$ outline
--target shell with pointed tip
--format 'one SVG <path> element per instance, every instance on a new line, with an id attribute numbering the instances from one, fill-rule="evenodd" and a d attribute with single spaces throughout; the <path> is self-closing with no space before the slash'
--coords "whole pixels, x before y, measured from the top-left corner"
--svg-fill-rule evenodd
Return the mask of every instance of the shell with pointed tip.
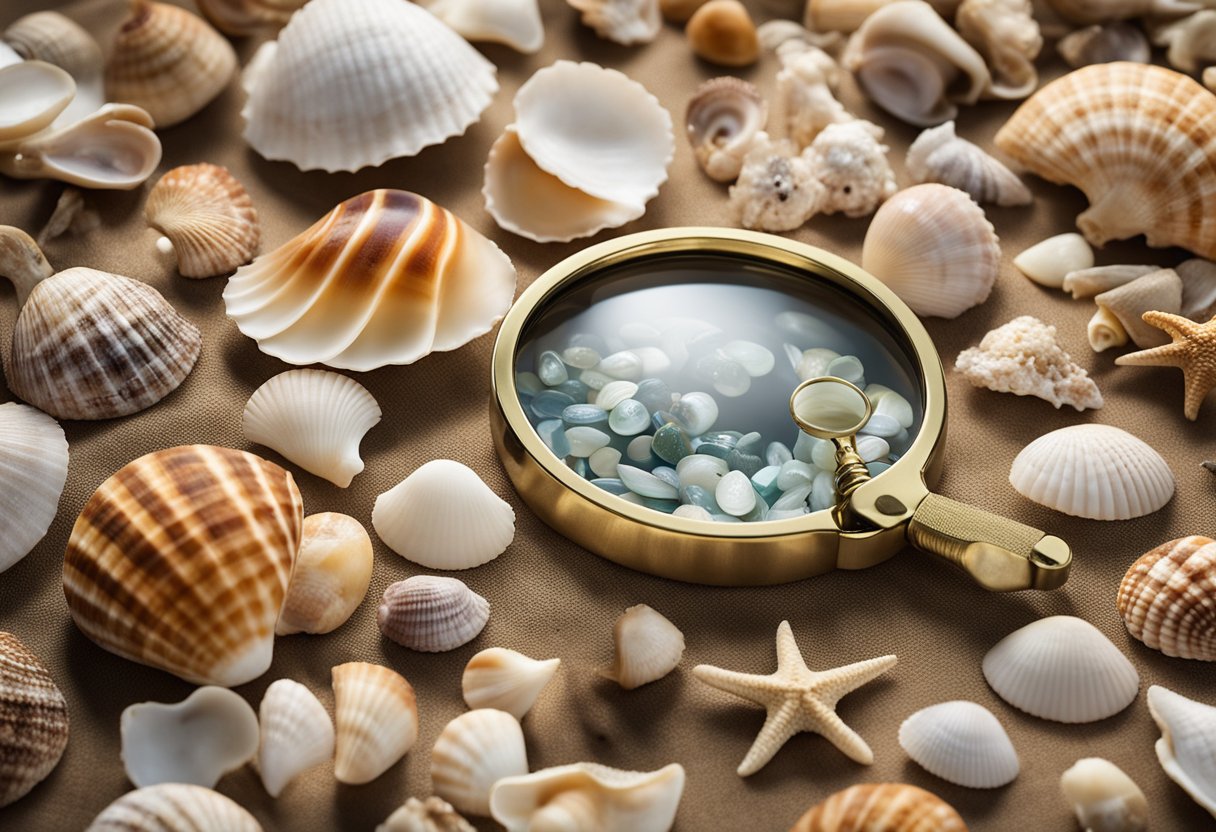
<path id="1" fill-rule="evenodd" d="M 360 662 L 352 662 L 336 666 L 331 670 L 335 701 L 336 747 L 335 758 L 335 775 L 339 782 L 356 785 L 372 782 L 406 754 L 417 739 L 419 716 L 414 689 L 404 677 L 383 666 Z"/>
<path id="2" fill-rule="evenodd" d="M 1155 744 L 1158 760 L 1168 776 L 1188 793 L 1197 803 L 1216 816 L 1216 707 L 1190 699 L 1161 686 L 1153 685 L 1148 690 L 1147 700 L 1150 712 L 1163 735 Z"/>
<path id="3" fill-rule="evenodd" d="M 69 719 L 67 702 L 46 669 L 35 655 L 15 636 L 0 631 L 0 807 L 7 806 L 25 795 L 47 776 L 59 762 L 69 738 Z"/>
<path id="4" fill-rule="evenodd" d="M 1158 270 L 1158 266 L 1140 265 L 1108 265 L 1087 268 L 1069 272 L 1065 275 L 1061 288 L 1075 299 L 1082 299 L 1095 296 L 1101 293 L 1128 283 L 1140 277 Z"/>
<path id="5" fill-rule="evenodd" d="M 249 96 L 242 114 L 246 121 L 245 137 L 257 152 L 268 159 L 290 161 L 302 170 L 352 171 L 418 152 L 460 134 L 480 118 L 498 89 L 494 66 L 438 18 L 413 3 L 396 0 L 313 0 L 295 14 L 276 40 L 263 45 L 245 70 L 242 82 Z"/>
<path id="6" fill-rule="evenodd" d="M 628 46 L 653 41 L 660 30 L 662 22 L 658 0 L 567 0 L 569 5 L 580 12 L 582 23 L 594 30 L 599 37 Z"/>
<path id="7" fill-rule="evenodd" d="M 1118 428 L 1096 424 L 1081 424 L 1056 430 L 1039 437 L 1024 448 L 1012 463 L 1009 480 L 1016 491 L 1033 501 L 1069 515 L 1100 520 L 1123 520 L 1143 516 L 1162 508 L 1174 494 L 1175 482 L 1171 471 L 1161 455 L 1140 439 Z"/>
<path id="8" fill-rule="evenodd" d="M 432 796 L 423 800 L 413 797 L 389 816 L 384 823 L 377 826 L 375 832 L 476 832 L 475 828 L 457 812 L 450 804 L 438 797 Z"/>
<path id="9" fill-rule="evenodd" d="M 42 11 L 25 15 L 9 25 L 0 38 L 28 61 L 44 61 L 64 69 L 80 83 L 100 75 L 104 62 L 100 46 L 90 33 L 68 17 L 53 11 Z"/>
<path id="10" fill-rule="evenodd" d="M 1150 247 L 1180 246 L 1208 258 L 1216 256 L 1216 130 L 1216 99 L 1189 77 L 1162 67 L 1126 62 L 1085 66 L 1041 88 L 1016 111 L 995 137 L 996 146 L 1024 167 L 1053 183 L 1074 185 L 1086 194 L 1091 206 L 1076 219 L 1080 231 L 1095 245 L 1144 234 Z"/>
<path id="11" fill-rule="evenodd" d="M 490 609 L 489 602 L 456 578 L 418 575 L 387 586 L 377 613 L 377 625 L 386 637 L 403 646 L 423 652 L 443 652 L 457 648 L 477 637 L 488 620 Z"/>
<path id="12" fill-rule="evenodd" d="M 949 782 L 971 788 L 984 789 L 1002 787 L 1017 778 L 1020 768 L 1017 755 L 1008 736 L 998 720 L 989 710 L 976 703 L 968 701 L 949 701 L 925 708 L 909 716 L 902 724 L 899 731 L 899 744 L 910 757 L 929 772 Z"/>
<path id="13" fill-rule="evenodd" d="M 544 41 L 544 30 L 538 0 L 431 0 L 422 4 L 432 13 L 463 37 L 474 42 L 488 41 L 504 44 L 524 54 L 533 54 L 539 51 Z"/>
<path id="14" fill-rule="evenodd" d="M 175 168 L 164 174 L 150 192 L 145 207 L 146 221 L 169 239 L 177 258 L 178 270 L 185 278 L 204 278 L 226 274 L 249 262 L 256 254 L 260 239 L 260 229 L 257 213 L 246 190 L 224 167 L 203 163 Z"/>
<path id="15" fill-rule="evenodd" d="M 866 233 L 862 256 L 862 267 L 894 290 L 918 315 L 953 318 L 986 300 L 1000 271 L 1000 250 L 998 238 L 983 211 L 965 191 L 938 184 L 921 184 L 898 192 L 878 209 Z"/>
<path id="16" fill-rule="evenodd" d="M 211 832 L 262 832 L 262 827 L 250 813 L 229 798 L 209 789 L 193 785 L 169 783 L 135 790 L 124 794 L 104 809 L 87 828 L 85 832 Z"/>
<path id="17" fill-rule="evenodd" d="M 911 785 L 899 783 L 859 784 L 835 793 L 806 812 L 789 832 L 924 832 L 967 832 L 967 826 L 952 806 L 930 792 Z"/>
<path id="18" fill-rule="evenodd" d="M 1061 288 L 1067 273 L 1091 268 L 1094 263 L 1094 252 L 1088 243 L 1081 235 L 1074 233 L 1063 233 L 1043 240 L 1027 248 L 1014 258 L 1013 265 L 1027 277 L 1038 284 L 1052 288 Z"/>
<path id="19" fill-rule="evenodd" d="M 755 63 L 760 53 L 760 44 L 755 24 L 745 5 L 737 0 L 709 0 L 694 12 L 686 25 L 685 32 L 687 41 L 694 54 L 713 64 L 732 67 L 742 67 Z"/>
<path id="20" fill-rule="evenodd" d="M 469 468 L 454 460 L 431 460 L 417 469 L 396 486 L 377 497 L 372 516 L 373 527 L 383 542 L 403 557 L 430 569 L 457 570 L 472 568 L 494 559 L 504 551 L 513 539 L 515 518 L 513 508 L 500 498 Z"/>
<path id="21" fill-rule="evenodd" d="M 1134 781 L 1114 764 L 1102 758 L 1082 758 L 1063 773 L 1060 780 L 1060 786 L 1065 798 L 1071 805 L 1081 827 L 1092 832 L 1144 832 L 1148 827 L 1148 806 L 1144 795 Z"/>
<path id="22" fill-rule="evenodd" d="M 744 157 L 755 139 L 757 133 L 764 129 L 768 112 L 766 103 L 754 85 L 732 76 L 724 76 L 705 81 L 697 88 L 689 102 L 686 113 L 686 133 L 697 162 L 709 177 L 720 182 L 734 181 L 739 175 Z"/>
<path id="23" fill-rule="evenodd" d="M 672 826 L 684 787 L 685 775 L 683 767 L 674 763 L 652 772 L 625 771 L 593 763 L 579 763 L 544 769 L 522 776 L 504 778 L 494 785 L 490 801 L 492 816 L 510 832 L 556 832 L 560 830 L 629 830 L 633 832 L 667 832 Z"/>
<path id="24" fill-rule="evenodd" d="M 1131 565 L 1121 582 L 1116 603 L 1117 609 L 1131 635 L 1148 646 L 1169 656 L 1216 662 L 1216 620 L 1211 601 L 1216 594 L 1216 541 L 1203 536 L 1191 536 L 1170 541 L 1145 553 Z"/>
<path id="25" fill-rule="evenodd" d="M 613 630 L 615 649 L 614 662 L 605 674 L 628 691 L 664 677 L 679 665 L 685 646 L 683 634 L 672 622 L 649 606 L 642 604 L 628 608 L 616 621 Z"/>
<path id="26" fill-rule="evenodd" d="M 1150 63 L 1152 59 L 1150 45 L 1143 31 L 1136 25 L 1120 21 L 1105 25 L 1095 24 L 1072 32 L 1059 40 L 1056 45 L 1057 50 L 1069 66 L 1076 68 L 1093 64 L 1126 61 L 1141 63 Z"/>
<path id="27" fill-rule="evenodd" d="M 416 194 L 397 190 L 376 190 L 345 200 L 303 233 L 236 272 L 229 280 L 223 294 L 227 312 L 244 334 L 258 341 L 260 351 L 295 365 L 323 363 L 335 368 L 365 371 L 391 364 L 409 364 L 435 351 L 451 351 L 488 332 L 506 312 L 514 296 L 516 270 L 498 247 L 447 210 Z M 336 269 L 342 272 L 342 281 L 331 279 Z"/>
<path id="28" fill-rule="evenodd" d="M 303 522 L 302 541 L 281 614 L 276 625 L 276 636 L 303 632 L 321 634 L 330 632 L 346 622 L 365 597 L 373 571 L 373 548 L 367 532 L 355 518 L 340 513 L 327 512 L 307 516 Z"/>
<path id="29" fill-rule="evenodd" d="M 55 517 L 68 472 L 69 448 L 63 430 L 53 418 L 31 407 L 15 403 L 0 404 L 0 481 L 5 485 L 0 491 L 0 517 L 3 523 L 0 538 L 0 573 L 24 558 L 46 533 Z"/>
<path id="30" fill-rule="evenodd" d="M 76 92 L 76 85 L 71 75 L 59 67 L 40 61 L 25 61 L 0 68 L 0 143 L 15 142 L 37 133 L 50 125 L 71 102 Z"/>
<path id="31" fill-rule="evenodd" d="M 482 650 L 470 659 L 462 676 L 462 688 L 464 699 L 470 708 L 493 708 L 504 711 L 521 720 L 531 707 L 558 669 L 561 659 L 536 660 L 513 650 L 495 647 Z"/>
<path id="32" fill-rule="evenodd" d="M 1032 0 L 963 0 L 956 13 L 955 23 L 961 35 L 984 57 L 993 77 L 984 95 L 999 99 L 1021 99 L 1033 92 L 1038 83 L 1038 74 L 1035 64 L 1043 43 L 1039 25 L 1034 16 Z"/>
<path id="33" fill-rule="evenodd" d="M 1095 627 L 1082 619 L 1071 616 L 1053 616 L 1038 620 L 1011 633 L 995 645 L 984 657 L 982 667 L 985 678 L 996 693 L 1011 705 L 1040 718 L 1069 723 L 1093 722 L 1113 716 L 1135 700 L 1139 686 L 1139 676 L 1127 658 Z"/>
<path id="34" fill-rule="evenodd" d="M 1033 198 L 1029 190 L 1017 175 L 1002 163 L 974 144 L 956 135 L 954 121 L 949 121 L 937 127 L 928 129 L 918 136 L 908 149 L 906 159 L 906 170 L 915 183 L 937 182 L 966 192 L 978 203 L 991 203 L 1001 206 L 1019 206 L 1031 204 Z"/>
<path id="35" fill-rule="evenodd" d="M 1174 269 L 1160 269 L 1097 295 L 1094 299 L 1098 309 L 1088 324 L 1087 333 L 1092 348 L 1099 352 L 1111 347 L 1126 344 L 1129 339 L 1138 346 L 1144 348 L 1159 346 L 1171 341 L 1166 333 L 1142 320 L 1143 312 L 1156 311 L 1178 314 L 1182 306 L 1183 282 Z"/>
<path id="36" fill-rule="evenodd" d="M 431 777 L 435 794 L 451 803 L 457 810 L 467 814 L 485 816 L 490 815 L 490 794 L 494 784 L 503 778 L 526 775 L 528 770 L 524 737 L 517 719 L 504 711 L 489 709 L 477 709 L 461 715 L 448 723 L 439 735 L 432 750 Z"/>
<path id="37" fill-rule="evenodd" d="M 288 471 L 246 452 L 196 444 L 154 452 L 129 463 L 103 483 L 85 505 L 73 529 L 64 558 L 63 583 L 69 612 L 78 627 L 92 640 L 114 654 L 165 670 L 193 683 L 238 686 L 263 674 L 271 664 L 275 627 L 300 541 L 303 516 L 301 497 Z"/>
<path id="38" fill-rule="evenodd" d="M 303 685 L 288 679 L 279 679 L 268 687 L 259 706 L 260 743 L 257 754 L 257 766 L 264 786 L 270 795 L 277 798 L 295 777 L 308 769 L 329 761 L 334 756 L 335 734 L 332 720 L 322 703 Z"/>
<path id="39" fill-rule="evenodd" d="M 265 29 L 278 27 L 287 23 L 294 12 L 304 5 L 307 0 L 197 0 L 197 4 L 204 17 L 218 29 L 227 34 L 237 36 L 253 34 Z"/>

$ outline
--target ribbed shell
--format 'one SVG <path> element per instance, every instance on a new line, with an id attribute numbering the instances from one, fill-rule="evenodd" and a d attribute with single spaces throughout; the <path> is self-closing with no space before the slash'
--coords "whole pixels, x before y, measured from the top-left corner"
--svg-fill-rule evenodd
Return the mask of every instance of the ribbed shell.
<path id="1" fill-rule="evenodd" d="M 246 190 L 225 168 L 207 162 L 174 168 L 161 177 L 149 194 L 145 207 L 145 215 L 149 223 L 171 241 L 177 258 L 178 270 L 185 278 L 204 278 L 226 274 L 251 261 L 257 252 L 260 239 L 258 215 Z"/>
<path id="2" fill-rule="evenodd" d="M 288 679 L 279 679 L 268 687 L 259 707 L 260 744 L 257 757 L 258 769 L 264 786 L 271 797 L 278 797 L 291 780 L 301 773 L 332 758 L 335 750 L 335 733 L 333 723 L 326 709 L 312 692 L 302 684 Z"/>
<path id="3" fill-rule="evenodd" d="M 1143 555 L 1131 565 L 1120 583 L 1116 606 L 1130 634 L 1148 646 L 1170 656 L 1216 662 L 1216 541 L 1203 536 L 1189 536 L 1164 543 Z"/>
<path id="4" fill-rule="evenodd" d="M 911 715 L 902 723 L 899 733 L 899 744 L 910 757 L 929 772 L 949 782 L 971 788 L 984 789 L 1001 787 L 1013 781 L 1019 773 L 1018 757 L 1008 736 L 998 720 L 990 711 L 977 703 L 966 701 L 950 701 L 927 707 Z"/>
<path id="5" fill-rule="evenodd" d="M 1117 62 L 1083 67 L 1045 86 L 1023 104 L 997 134 L 995 144 L 1018 163 L 1051 182 L 1077 186 L 1090 201 L 1090 207 L 1076 219 L 1079 228 L 1094 245 L 1144 234 L 1151 247 L 1182 246 L 1207 259 L 1216 257 L 1216 99 L 1191 78 L 1163 67 L 1129 62 Z"/>
<path id="6" fill-rule="evenodd" d="M 1033 501 L 1070 515 L 1099 520 L 1123 520 L 1142 516 L 1159 510 L 1171 499 L 1175 488 L 1174 478 L 1165 460 L 1146 443 L 1123 430 L 1108 425 L 1084 424 L 1062 428 L 1039 437 L 1024 448 L 1013 461 L 1009 479 L 1015 490 Z"/>
<path id="7" fill-rule="evenodd" d="M 492 816 L 510 832 L 538 832 L 542 830 L 628 830 L 632 832 L 668 832 L 673 824 L 685 783 L 685 770 L 675 762 L 652 772 L 625 771 L 593 763 L 578 763 L 539 770 L 527 775 L 505 778 L 497 783 L 491 793 Z"/>
<path id="8" fill-rule="evenodd" d="M 447 803 L 435 795 L 422 800 L 413 796 L 395 811 L 381 824 L 377 826 L 375 832 L 476 832 L 475 828 Z"/>
<path id="9" fill-rule="evenodd" d="M 495 647 L 480 651 L 469 660 L 462 676 L 462 689 L 465 702 L 472 708 L 495 708 L 509 713 L 517 719 L 522 719 L 558 669 L 561 659 L 536 660 L 513 650 Z"/>
<path id="10" fill-rule="evenodd" d="M 53 64 L 65 70 L 80 82 L 100 74 L 103 64 L 103 57 L 99 44 L 87 31 L 68 17 L 53 11 L 41 11 L 26 15 L 13 22 L 3 33 L 2 39 L 20 55 L 27 60 L 38 60 Z"/>
<path id="11" fill-rule="evenodd" d="M 197 684 L 240 685 L 263 674 L 271 663 L 275 627 L 300 542 L 303 517 L 301 497 L 288 471 L 246 452 L 196 444 L 151 453 L 128 464 L 103 483 L 85 505 L 68 541 L 63 570 L 64 590 L 70 614 L 79 628 L 97 644 L 123 657 L 162 669 Z"/>
<path id="12" fill-rule="evenodd" d="M 985 678 L 996 693 L 1009 704 L 1035 716 L 1064 723 L 1094 722 L 1115 715 L 1135 700 L 1139 686 L 1139 676 L 1127 658 L 1095 627 L 1082 619 L 1070 616 L 1052 616 L 1034 622 L 1007 635 L 985 655 L 982 667 Z"/>
<path id="13" fill-rule="evenodd" d="M 789 832 L 967 832 L 966 824 L 953 807 L 932 793 L 911 785 L 899 783 L 859 784 L 835 793 L 806 812 Z"/>
<path id="14" fill-rule="evenodd" d="M 22 559 L 44 536 L 55 518 L 68 471 L 69 449 L 63 430 L 55 420 L 34 408 L 15 403 L 0 404 L 0 496 L 0 573 Z"/>
<path id="15" fill-rule="evenodd" d="M 416 155 L 422 149 L 461 134 L 480 117 L 498 90 L 494 66 L 443 22 L 415 4 L 401 0 L 313 0 L 293 16 L 276 41 L 263 46 L 245 72 L 243 81 L 249 96 L 242 114 L 246 121 L 245 137 L 257 152 L 268 159 L 290 161 L 303 170 L 350 171 L 378 165 L 391 158 Z"/>
<path id="16" fill-rule="evenodd" d="M 439 735 L 432 750 L 431 775 L 434 794 L 448 801 L 458 810 L 466 814 L 490 816 L 490 793 L 495 783 L 504 777 L 526 775 L 528 768 L 524 736 L 516 718 L 504 711 L 489 709 L 478 709 L 458 716 L 446 725 Z"/>
<path id="17" fill-rule="evenodd" d="M 303 524 L 303 537 L 285 601 L 276 628 L 276 635 L 285 635 L 301 632 L 320 634 L 330 632 L 345 623 L 362 602 L 369 586 L 374 563 L 371 539 L 359 521 L 347 515 L 332 512 L 324 512 L 306 517 Z"/>
<path id="18" fill-rule="evenodd" d="M 391 640 L 406 647 L 423 652 L 442 652 L 457 648 L 476 638 L 488 621 L 490 606 L 487 600 L 471 590 L 462 582 L 454 578 L 419 575 L 392 584 L 386 589 L 377 613 L 377 623 L 382 633 Z"/>
<path id="19" fill-rule="evenodd" d="M 950 121 L 937 127 L 928 129 L 921 133 L 907 150 L 906 165 L 909 176 L 917 183 L 934 182 L 950 186 L 966 192 L 976 203 L 993 203 L 1000 206 L 1020 206 L 1032 203 L 1032 195 L 1021 179 L 1002 163 L 971 142 L 956 135 L 954 122 Z"/>
<path id="20" fill-rule="evenodd" d="M 405 678 L 383 666 L 360 662 L 352 662 L 336 666 L 331 670 L 335 701 L 336 746 L 335 775 L 339 782 L 358 785 L 374 780 L 405 755 L 417 740 L 419 716 L 414 690 Z"/>
<path id="21" fill-rule="evenodd" d="M 286 24 L 294 12 L 304 5 L 305 0 L 197 0 L 197 4 L 204 17 L 218 29 L 227 34 L 237 36 L 253 34 L 264 29 L 277 27 Z"/>
<path id="22" fill-rule="evenodd" d="M 0 631 L 0 807 L 7 806 L 25 795 L 47 776 L 59 762 L 69 738 L 69 715 L 66 701 L 47 670 L 33 653 L 13 634 Z"/>
<path id="23" fill-rule="evenodd" d="M 1216 816 L 1216 707 L 1190 699 L 1161 686 L 1154 685 L 1149 688 L 1147 699 L 1149 711 L 1163 734 L 1154 745 L 1158 759 L 1168 776 L 1210 813 Z"/>
<path id="24" fill-rule="evenodd" d="M 453 350 L 488 332 L 508 310 L 514 295 L 516 270 L 498 247 L 447 210 L 416 194 L 397 190 L 375 190 L 344 201 L 302 234 L 237 271 L 223 291 L 227 312 L 244 334 L 256 340 L 262 352 L 296 365 L 322 363 L 337 368 L 364 371 L 391 364 L 409 364 L 434 351 Z"/>
<path id="25" fill-rule="evenodd" d="M 129 792 L 115 800 L 94 819 L 84 832 L 262 832 L 262 828 L 253 816 L 238 804 L 217 792 L 198 786 L 182 784 L 162 784 Z"/>
<path id="26" fill-rule="evenodd" d="M 627 690 L 658 680 L 674 670 L 681 660 L 685 645 L 683 634 L 670 620 L 649 606 L 641 604 L 629 608 L 616 620 L 613 631 L 615 650 L 614 662 L 606 674 Z"/>

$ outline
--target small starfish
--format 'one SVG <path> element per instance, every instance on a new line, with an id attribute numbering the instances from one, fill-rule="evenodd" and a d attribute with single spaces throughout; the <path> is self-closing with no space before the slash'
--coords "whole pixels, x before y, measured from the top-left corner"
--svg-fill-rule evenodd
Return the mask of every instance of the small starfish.
<path id="1" fill-rule="evenodd" d="M 1216 317 L 1206 323 L 1199 323 L 1179 315 L 1149 310 L 1141 315 L 1144 321 L 1166 332 L 1172 338 L 1172 343 L 1117 357 L 1115 364 L 1122 365 L 1178 367 L 1184 373 L 1184 415 L 1191 421 L 1196 420 L 1204 398 L 1216 384 Z"/>
<path id="2" fill-rule="evenodd" d="M 788 739 L 800 732 L 806 731 L 821 734 L 854 761 L 867 765 L 873 763 L 873 754 L 866 742 L 843 722 L 835 712 L 835 706 L 842 697 L 877 677 L 897 663 L 897 656 L 889 655 L 822 672 L 809 670 L 799 650 L 788 621 L 782 621 L 777 632 L 778 670 L 770 675 L 745 674 L 702 664 L 694 668 L 694 676 L 702 682 L 765 707 L 768 713 L 764 726 L 736 772 L 741 776 L 753 774 L 767 764 Z"/>

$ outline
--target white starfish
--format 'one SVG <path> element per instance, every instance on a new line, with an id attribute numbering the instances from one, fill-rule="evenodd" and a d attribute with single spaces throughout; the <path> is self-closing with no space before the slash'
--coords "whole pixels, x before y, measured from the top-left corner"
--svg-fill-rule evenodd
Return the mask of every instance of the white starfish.
<path id="1" fill-rule="evenodd" d="M 866 742 L 843 722 L 835 712 L 835 706 L 842 697 L 875 678 L 896 664 L 898 658 L 892 654 L 821 672 L 810 671 L 802 657 L 788 621 L 782 621 L 777 632 L 778 670 L 770 675 L 744 674 L 707 665 L 694 667 L 694 676 L 706 684 L 761 705 L 767 709 L 767 720 L 737 771 L 741 777 L 753 774 L 766 765 L 790 737 L 804 731 L 821 734 L 854 761 L 867 765 L 873 763 L 873 754 Z"/>

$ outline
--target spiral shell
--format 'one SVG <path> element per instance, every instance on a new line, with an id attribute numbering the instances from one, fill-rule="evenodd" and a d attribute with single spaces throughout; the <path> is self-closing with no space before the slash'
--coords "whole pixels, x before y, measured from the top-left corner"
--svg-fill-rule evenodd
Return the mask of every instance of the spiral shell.
<path id="1" fill-rule="evenodd" d="M 6 632 L 0 632 L 0 807 L 7 806 L 25 795 L 47 776 L 59 762 L 69 738 L 69 720 L 67 702 L 47 670 L 38 659 L 16 636 Z"/>
<path id="2" fill-rule="evenodd" d="M 303 685 L 289 679 L 279 679 L 268 687 L 259 707 L 258 716 L 260 735 L 257 762 L 263 785 L 272 797 L 277 797 L 296 776 L 312 767 L 329 761 L 334 756 L 335 734 L 333 723 L 327 711 L 314 694 Z"/>
<path id="3" fill-rule="evenodd" d="M 1216 662 L 1216 615 L 1213 610 L 1213 599 L 1216 595 L 1216 541 L 1203 536 L 1189 536 L 1164 543 L 1143 555 L 1130 566 L 1120 584 L 1116 606 L 1130 634 L 1148 646 L 1170 656 Z"/>
<path id="4" fill-rule="evenodd" d="M 204 17 L 218 29 L 227 34 L 237 36 L 254 34 L 264 29 L 277 27 L 286 24 L 294 12 L 303 6 L 306 0 L 197 0 L 197 4 Z"/>
<path id="5" fill-rule="evenodd" d="M 423 652 L 443 652 L 457 648 L 477 637 L 488 620 L 490 609 L 488 601 L 455 578 L 420 575 L 392 584 L 386 589 L 377 614 L 377 625 L 386 637 L 403 646 Z"/>
<path id="6" fill-rule="evenodd" d="M 223 167 L 205 163 L 174 168 L 161 177 L 149 194 L 145 207 L 147 222 L 167 237 L 177 258 L 179 272 L 186 278 L 204 278 L 226 274 L 249 262 L 256 254 L 260 238 L 258 216 L 244 187 Z"/>
<path id="7" fill-rule="evenodd" d="M 125 794 L 113 802 L 94 819 L 84 832 L 262 832 L 262 827 L 250 813 L 230 799 L 210 789 L 192 785 L 172 783 L 143 788 Z"/>
<path id="8" fill-rule="evenodd" d="M 505 777 L 527 775 L 528 769 L 524 737 L 518 721 L 506 712 L 490 709 L 476 709 L 457 717 L 447 724 L 437 738 L 432 752 L 431 777 L 435 794 L 451 803 L 457 810 L 467 814 L 486 816 L 490 814 L 490 793 L 495 783 Z"/>
<path id="9" fill-rule="evenodd" d="M 712 179 L 722 182 L 732 181 L 738 177 L 743 159 L 759 131 L 764 128 L 768 112 L 766 104 L 755 86 L 731 75 L 711 79 L 701 84 L 690 99 L 686 114 L 686 133 L 698 164 Z"/>
<path id="10" fill-rule="evenodd" d="M 1018 206 L 1031 204 L 1033 198 L 1029 190 L 1016 174 L 1002 163 L 971 142 L 957 136 L 954 121 L 949 121 L 937 127 L 928 129 L 918 136 L 907 151 L 906 166 L 909 176 L 917 183 L 936 182 L 967 192 L 976 203 L 993 203 L 1000 206 Z"/>
<path id="11" fill-rule="evenodd" d="M 0 491 L 0 573 L 24 557 L 46 533 L 55 517 L 68 472 L 69 448 L 62 429 L 55 420 L 34 408 L 15 403 L 0 404 L 0 482 L 5 485 Z"/>
<path id="12" fill-rule="evenodd" d="M 806 812 L 789 832 L 905 832 L 967 832 L 966 823 L 950 805 L 932 793 L 911 785 L 899 783 L 859 784 L 835 793 Z"/>
<path id="13" fill-rule="evenodd" d="M 406 754 L 416 741 L 418 733 L 418 710 L 414 689 L 404 677 L 385 667 L 361 662 L 352 662 L 336 666 L 331 670 L 335 702 L 336 744 L 334 773 L 339 782 L 356 785 L 372 782 Z"/>

